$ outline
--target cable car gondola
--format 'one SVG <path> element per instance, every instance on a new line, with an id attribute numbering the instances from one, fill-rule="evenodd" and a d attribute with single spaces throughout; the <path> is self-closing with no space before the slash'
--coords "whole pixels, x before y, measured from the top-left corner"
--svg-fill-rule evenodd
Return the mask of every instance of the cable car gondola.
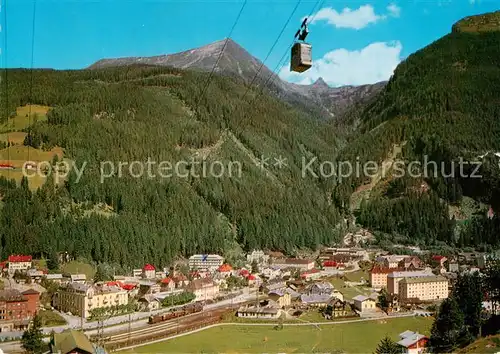
<path id="1" fill-rule="evenodd" d="M 290 71 L 302 73 L 312 67 L 312 45 L 305 42 L 305 40 L 308 34 L 307 23 L 307 18 L 305 18 L 300 28 L 293 37 L 299 40 L 294 43 L 291 49 L 291 56 Z"/>

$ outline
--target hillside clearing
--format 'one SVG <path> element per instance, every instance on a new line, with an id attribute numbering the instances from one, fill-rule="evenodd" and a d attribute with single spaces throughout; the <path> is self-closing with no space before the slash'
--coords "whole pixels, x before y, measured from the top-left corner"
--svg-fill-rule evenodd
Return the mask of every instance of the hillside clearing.
<path id="1" fill-rule="evenodd" d="M 14 117 L 10 118 L 0 125 L 0 132 L 17 131 L 22 130 L 27 128 L 31 125 L 37 122 L 46 121 L 47 119 L 46 115 L 50 108 L 51 107 L 39 105 L 25 105 L 27 106 L 18 107 L 16 110 L 16 114 Z"/>

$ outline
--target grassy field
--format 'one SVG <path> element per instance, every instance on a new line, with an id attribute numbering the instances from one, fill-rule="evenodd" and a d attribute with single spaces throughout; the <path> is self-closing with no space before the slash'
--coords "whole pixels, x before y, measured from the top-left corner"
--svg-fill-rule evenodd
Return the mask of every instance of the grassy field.
<path id="1" fill-rule="evenodd" d="M 500 351 L 500 335 L 494 335 L 496 336 L 491 336 L 479 339 L 468 346 L 464 348 L 459 350 L 458 353 L 483 353 L 487 354 L 492 353 L 496 353 Z"/>
<path id="2" fill-rule="evenodd" d="M 26 161 L 31 161 L 38 163 L 46 161 L 51 162 L 56 154 L 60 160 L 63 159 L 63 150 L 57 146 L 49 151 L 45 151 L 31 147 L 22 145 L 15 145 L 4 149 L 0 150 L 0 163 L 5 164 L 10 164 L 16 168 L 14 170 L 4 169 L 0 170 L 0 176 L 3 176 L 8 179 L 13 179 L 19 184 L 23 176 L 23 172 L 22 168 Z M 30 190 L 36 190 L 45 182 L 46 178 L 39 173 L 32 171 L 28 179 Z M 64 160 L 71 164 L 71 160 L 65 159 Z"/>
<path id="3" fill-rule="evenodd" d="M 47 119 L 46 115 L 50 107 L 46 106 L 36 105 L 25 105 L 27 106 L 18 107 L 16 110 L 16 117 L 10 118 L 2 124 L 0 124 L 0 132 L 18 131 L 25 129 L 36 122 L 44 121 Z"/>
<path id="4" fill-rule="evenodd" d="M 78 261 L 71 261 L 61 266 L 61 270 L 63 273 L 78 274 L 85 274 L 88 280 L 94 277 L 95 271 L 94 267 L 90 264 Z"/>
<path id="5" fill-rule="evenodd" d="M 22 145 L 27 134 L 28 133 L 22 132 L 12 132 L 8 133 L 4 133 L 0 134 L 0 141 L 2 141 L 6 143 L 9 142 L 12 144 Z"/>
<path id="6" fill-rule="evenodd" d="M 55 312 L 48 310 L 40 310 L 39 313 L 42 322 L 42 326 L 51 327 L 57 326 L 64 325 L 67 323 L 65 319 L 62 316 Z"/>
<path id="7" fill-rule="evenodd" d="M 365 281 L 369 280 L 369 273 L 370 272 L 366 271 L 359 270 L 354 272 L 345 273 L 345 277 L 346 277 L 348 281 L 357 282 L 361 282 L 359 281 L 365 280 Z"/>
<path id="8" fill-rule="evenodd" d="M 387 320 L 329 325 L 323 325 L 320 330 L 314 327 L 306 326 L 285 327 L 281 330 L 274 330 L 272 326 L 224 326 L 213 328 L 197 333 L 171 340 L 137 348 L 122 353 L 221 353 L 290 353 L 295 352 L 299 353 L 326 352 L 341 351 L 349 353 L 372 353 L 382 337 L 389 334 L 394 340 L 398 339 L 398 334 L 408 329 L 428 334 L 432 323 L 432 319 L 420 317 L 410 317 Z"/>
<path id="9" fill-rule="evenodd" d="M 50 107 L 37 105 L 29 105 L 17 108 L 15 117 L 9 119 L 0 125 L 0 142 L 8 142 L 14 145 L 0 150 L 0 163 L 5 164 L 10 164 L 15 167 L 15 170 L 0 170 L 0 175 L 8 179 L 14 179 L 18 184 L 23 176 L 22 167 L 26 161 L 31 161 L 38 163 L 46 161 L 51 162 L 54 156 L 57 155 L 60 161 L 63 157 L 63 149 L 56 147 L 48 151 L 22 145 L 27 134 L 28 133 L 20 131 L 25 129 L 34 123 L 46 120 L 46 115 Z M 30 189 L 35 190 L 39 188 L 45 181 L 45 177 L 36 174 L 28 179 Z"/>
<path id="10" fill-rule="evenodd" d="M 348 286 L 343 279 L 335 277 L 331 277 L 333 278 L 328 279 L 331 284 L 344 295 L 344 300 L 350 300 L 359 294 L 368 296 L 371 294 L 371 290 L 369 287 L 359 286 Z M 353 282 L 357 282 L 361 281 L 361 278 L 368 279 L 368 273 L 361 271 L 358 271 L 350 273 L 345 273 L 348 280 Z"/>

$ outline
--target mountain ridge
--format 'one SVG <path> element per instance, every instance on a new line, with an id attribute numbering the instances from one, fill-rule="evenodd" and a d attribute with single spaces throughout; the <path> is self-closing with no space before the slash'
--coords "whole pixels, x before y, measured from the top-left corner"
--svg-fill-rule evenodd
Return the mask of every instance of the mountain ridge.
<path id="1" fill-rule="evenodd" d="M 385 83 L 381 82 L 371 85 L 330 87 L 322 78 L 318 78 L 312 85 L 301 85 L 284 81 L 259 60 L 253 56 L 242 46 L 231 39 L 224 39 L 206 45 L 176 53 L 145 57 L 126 57 L 110 59 L 102 59 L 89 66 L 87 69 L 92 70 L 126 65 L 139 64 L 165 66 L 170 66 L 180 69 L 192 69 L 206 71 L 212 71 L 223 48 L 224 50 L 214 71 L 219 74 L 228 75 L 242 80 L 248 84 L 251 82 L 260 89 L 265 88 L 268 92 L 285 101 L 307 112 L 325 119 L 331 119 L 344 113 L 353 104 L 380 91 Z"/>

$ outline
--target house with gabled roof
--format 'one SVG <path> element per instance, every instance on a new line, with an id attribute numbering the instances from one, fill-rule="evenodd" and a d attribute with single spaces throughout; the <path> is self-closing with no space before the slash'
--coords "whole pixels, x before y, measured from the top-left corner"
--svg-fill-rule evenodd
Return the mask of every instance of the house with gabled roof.
<path id="1" fill-rule="evenodd" d="M 98 349 L 91 343 L 89 339 L 83 332 L 75 330 L 67 330 L 60 333 L 53 333 L 50 342 L 51 353 L 68 354 L 98 354 Z"/>
<path id="2" fill-rule="evenodd" d="M 399 335 L 401 340 L 396 343 L 405 349 L 402 353 L 414 354 L 418 354 L 424 352 L 427 346 L 429 339 L 427 336 L 412 331 L 406 330 L 408 331 L 403 332 Z"/>
<path id="3" fill-rule="evenodd" d="M 371 311 L 376 309 L 376 301 L 372 298 L 367 296 L 361 295 L 357 295 L 357 296 L 353 298 L 354 306 L 357 310 L 362 312 L 367 311 Z"/>

